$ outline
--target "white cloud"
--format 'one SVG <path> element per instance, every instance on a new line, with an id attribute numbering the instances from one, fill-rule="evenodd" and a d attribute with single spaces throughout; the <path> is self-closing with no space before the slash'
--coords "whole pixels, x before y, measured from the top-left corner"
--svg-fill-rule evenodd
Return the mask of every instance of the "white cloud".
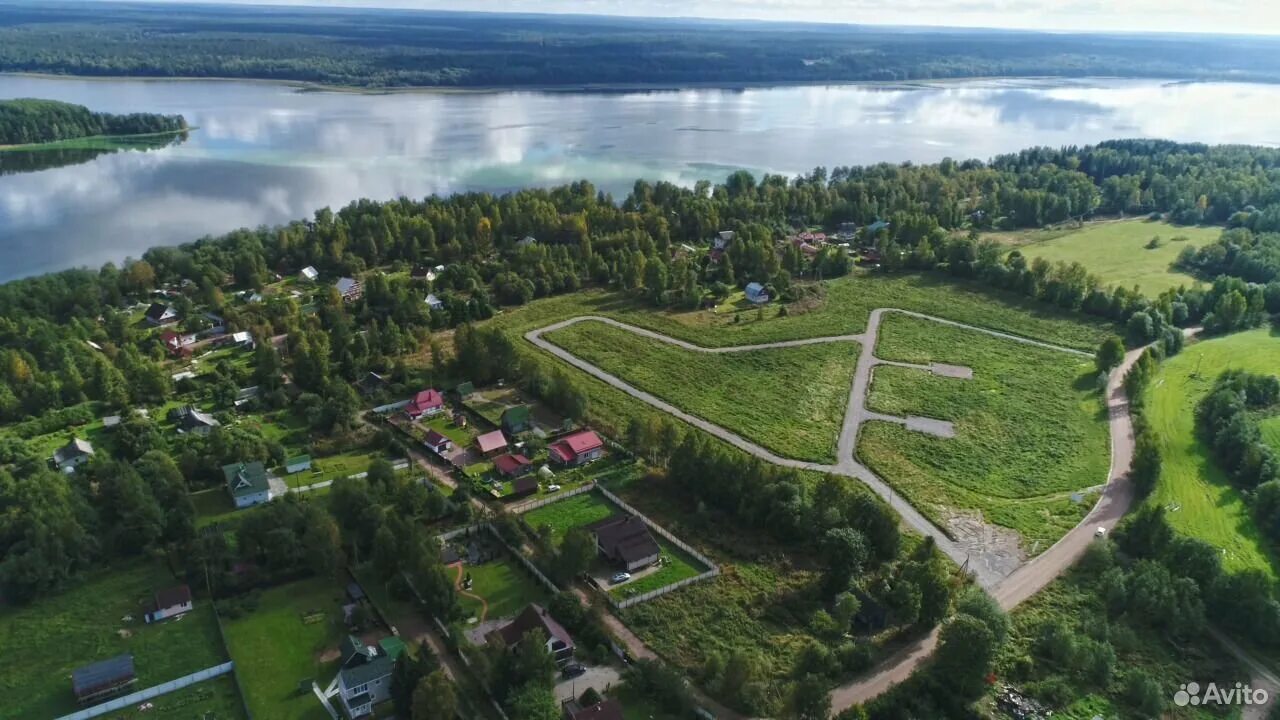
<path id="1" fill-rule="evenodd" d="M 231 0 L 221 0 L 228 3 L 397 8 L 446 10 L 572 13 L 667 17 L 691 17 L 875 24 L 1013 28 L 1107 32 L 1170 32 L 1280 34 L 1280 3 L 1275 0 L 1127 0 L 1121 3 L 1112 0 L 466 0 Z M 147 0 L 162 3 L 184 2 L 188 0 Z"/>

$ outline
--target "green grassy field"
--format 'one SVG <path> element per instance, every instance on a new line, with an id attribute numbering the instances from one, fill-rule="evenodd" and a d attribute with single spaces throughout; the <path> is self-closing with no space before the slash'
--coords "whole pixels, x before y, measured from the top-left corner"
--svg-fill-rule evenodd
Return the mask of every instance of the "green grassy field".
<path id="1" fill-rule="evenodd" d="M 1147 392 L 1145 414 L 1159 442 L 1163 463 L 1160 478 L 1148 502 L 1165 506 L 1170 511 L 1167 516 L 1175 529 L 1224 549 L 1223 564 L 1228 571 L 1258 569 L 1277 577 L 1276 559 L 1256 525 L 1243 498 L 1212 459 L 1208 449 L 1195 431 L 1195 410 L 1222 372 L 1231 368 L 1275 375 L 1280 367 L 1280 339 L 1264 328 L 1192 344 L 1177 356 L 1166 361 Z M 1275 420 L 1267 422 L 1268 437 L 1275 438 Z"/>
<path id="2" fill-rule="evenodd" d="M 230 676 L 223 676 L 147 701 L 151 706 L 144 710 L 134 707 L 101 716 L 109 720 L 244 720 L 246 716 L 234 679 Z"/>
<path id="3" fill-rule="evenodd" d="M 922 370 L 885 366 L 875 369 L 868 405 L 871 410 L 898 416 L 917 415 L 953 421 L 957 436 L 943 439 L 880 421 L 865 425 L 859 439 L 858 456 L 936 521 L 947 516 L 947 507 L 981 511 L 988 521 L 1020 531 L 1029 550 L 1045 548 L 1081 519 L 1091 503 L 1072 501 L 1070 493 L 1105 483 L 1109 464 L 1109 436 L 1101 398 L 1095 387 L 1093 359 L 1010 341 L 985 334 L 891 313 L 884 318 L 877 354 L 882 359 L 916 363 L 940 362 L 971 367 L 975 376 L 969 380 L 939 377 Z"/>
<path id="4" fill-rule="evenodd" d="M 1138 286 L 1143 293 L 1153 297 L 1166 289 L 1194 285 L 1197 281 L 1193 276 L 1170 269 L 1179 254 L 1186 246 L 1200 247 L 1217 239 L 1223 229 L 1216 227 L 1175 226 L 1162 222 L 1150 222 L 1144 219 L 1090 223 L 1079 229 L 1030 230 L 1011 233 L 996 233 L 991 235 L 1005 244 L 1013 245 L 1028 258 L 1040 257 L 1051 262 L 1079 262 L 1108 285 Z M 1161 238 L 1158 247 L 1149 249 L 1145 246 L 1154 237 Z"/>
<path id="5" fill-rule="evenodd" d="M 488 602 L 488 620 L 515 616 L 531 602 L 545 603 L 549 597 L 546 589 L 513 560 L 497 559 L 478 565 L 463 565 L 463 571 L 470 574 L 473 584 L 469 592 L 482 597 Z M 482 605 L 478 600 L 459 593 L 458 600 L 465 617 L 479 616 Z"/>
<path id="6" fill-rule="evenodd" d="M 617 513 L 618 509 L 601 494 L 593 491 L 585 493 L 529 511 L 521 516 L 529 526 L 536 531 L 545 526 L 550 529 L 550 539 L 553 545 L 558 547 L 568 530 L 601 520 Z"/>
<path id="7" fill-rule="evenodd" d="M 200 528 L 217 523 L 233 521 L 239 511 L 234 505 L 226 489 L 221 486 L 191 493 L 190 497 L 196 512 L 196 527 Z"/>
<path id="8" fill-rule="evenodd" d="M 547 339 L 637 387 L 662 398 L 688 412 L 740 434 L 783 456 L 810 461 L 835 462 L 836 444 L 860 347 L 855 343 L 843 342 L 722 354 L 692 352 L 600 323 L 582 322 L 546 335 Z"/>
<path id="9" fill-rule="evenodd" d="M 0 615 L 0 688 L 4 717 L 51 718 L 77 710 L 69 675 L 78 667 L 128 652 L 134 656 L 138 690 L 225 662 L 226 658 L 210 604 L 198 597 L 194 609 L 179 620 L 147 625 L 143 620 L 145 605 L 156 590 L 179 584 L 161 564 L 137 561 L 105 567 L 68 591 L 20 608 L 2 607 Z"/>
<path id="10" fill-rule="evenodd" d="M 324 688 L 336 670 L 335 662 L 321 660 L 323 653 L 336 649 L 343 633 L 341 607 L 342 591 L 332 580 L 316 578 L 272 588 L 263 592 L 257 609 L 238 618 L 225 620 L 225 625 L 230 652 L 245 691 L 250 711 L 257 717 L 285 720 L 328 720 L 328 715 L 312 692 L 299 692 L 299 683 L 309 677 Z M 323 616 L 316 622 L 304 622 L 304 616 Z"/>

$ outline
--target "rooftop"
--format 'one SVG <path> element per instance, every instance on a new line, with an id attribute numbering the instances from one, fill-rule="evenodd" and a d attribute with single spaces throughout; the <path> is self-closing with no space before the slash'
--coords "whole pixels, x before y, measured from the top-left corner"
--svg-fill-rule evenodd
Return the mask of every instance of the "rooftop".
<path id="1" fill-rule="evenodd" d="M 505 448 L 508 444 L 505 436 L 499 429 L 479 436 L 476 439 L 477 446 L 481 452 L 486 454 L 492 452 Z"/>

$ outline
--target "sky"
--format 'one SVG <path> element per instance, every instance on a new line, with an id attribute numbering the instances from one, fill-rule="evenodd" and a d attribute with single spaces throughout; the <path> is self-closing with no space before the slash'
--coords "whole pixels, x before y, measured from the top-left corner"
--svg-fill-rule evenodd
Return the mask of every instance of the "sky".
<path id="1" fill-rule="evenodd" d="M 224 3 L 396 8 L 508 12 L 569 13 L 656 17 L 690 17 L 906 25 L 1005 28 L 1067 31 L 1144 32 L 1182 32 L 1280 35 L 1280 0 L 615 0 L 211 0 Z M 189 0 L 147 0 L 159 3 L 175 3 Z"/>

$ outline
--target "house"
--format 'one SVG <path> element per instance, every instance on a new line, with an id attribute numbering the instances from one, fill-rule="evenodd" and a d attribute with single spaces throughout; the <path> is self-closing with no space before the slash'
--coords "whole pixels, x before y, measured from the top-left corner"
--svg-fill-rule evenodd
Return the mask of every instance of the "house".
<path id="1" fill-rule="evenodd" d="M 476 447 L 479 453 L 485 457 L 493 457 L 503 452 L 507 449 L 508 443 L 506 438 L 500 429 L 478 436 L 475 441 Z"/>
<path id="2" fill-rule="evenodd" d="M 724 251 L 732 244 L 736 236 L 735 231 L 720 231 L 712 240 L 712 246 L 713 250 Z"/>
<path id="3" fill-rule="evenodd" d="M 82 704 L 95 703 L 121 693 L 129 686 L 137 681 L 132 654 L 124 654 L 84 666 L 73 671 L 72 676 L 73 691 L 78 702 Z"/>
<path id="4" fill-rule="evenodd" d="M 237 508 L 244 508 L 270 501 L 276 496 L 269 482 L 269 477 L 262 462 L 234 463 L 222 467 L 227 488 Z"/>
<path id="5" fill-rule="evenodd" d="M 423 265 L 415 265 L 411 271 L 410 274 L 411 279 L 420 280 L 426 280 L 429 282 L 435 279 L 435 274 L 430 267 Z"/>
<path id="6" fill-rule="evenodd" d="M 433 293 L 429 293 L 424 301 L 432 311 L 443 310 L 445 306 L 443 301 Z"/>
<path id="7" fill-rule="evenodd" d="M 842 222 L 839 226 L 836 236 L 837 240 L 844 242 L 851 242 L 856 239 L 859 228 L 855 222 Z"/>
<path id="8" fill-rule="evenodd" d="M 574 655 L 575 647 L 572 638 L 562 625 L 549 615 L 546 609 L 535 603 L 531 603 L 511 622 L 488 635 L 490 641 L 500 642 L 509 649 L 514 649 L 531 631 L 541 631 L 545 639 L 547 649 L 553 656 L 558 666 L 567 663 Z"/>
<path id="9" fill-rule="evenodd" d="M 500 498 L 505 501 L 512 501 L 533 495 L 538 491 L 539 485 L 537 478 L 526 474 L 524 477 L 519 477 L 513 480 L 511 484 L 511 491 Z"/>
<path id="10" fill-rule="evenodd" d="M 363 394 L 368 395 L 372 395 L 378 392 L 386 383 L 385 378 L 381 375 L 375 372 L 370 371 L 356 383 L 359 391 Z"/>
<path id="11" fill-rule="evenodd" d="M 294 474 L 312 469 L 312 458 L 308 455 L 305 454 L 289 458 L 285 462 L 285 469 L 287 474 Z"/>
<path id="12" fill-rule="evenodd" d="M 234 408 L 240 408 L 254 401 L 260 396 L 261 392 L 260 386 L 255 386 L 257 385 L 239 389 L 233 402 Z"/>
<path id="13" fill-rule="evenodd" d="M 232 334 L 227 344 L 233 347 L 252 350 L 257 346 L 251 334 L 247 331 L 241 331 Z"/>
<path id="14" fill-rule="evenodd" d="M 454 425 L 459 428 L 464 428 L 468 426 L 468 420 L 466 414 L 461 411 L 455 411 L 453 414 L 452 421 Z"/>
<path id="15" fill-rule="evenodd" d="M 745 289 L 747 300 L 753 304 L 763 304 L 769 302 L 769 296 L 763 285 L 757 282 L 752 282 L 747 285 Z"/>
<path id="16" fill-rule="evenodd" d="M 429 449 L 439 455 L 442 455 L 452 449 L 452 442 L 449 438 L 434 430 L 428 430 L 424 440 L 424 445 Z"/>
<path id="17" fill-rule="evenodd" d="M 315 282 L 319 277 L 319 273 L 317 269 L 312 266 L 307 266 L 300 271 L 300 280 L 307 282 Z"/>
<path id="18" fill-rule="evenodd" d="M 513 436 L 526 431 L 532 428 L 531 416 L 529 407 L 522 405 L 508 408 L 504 411 L 501 417 L 501 426 L 503 431 L 509 435 Z"/>
<path id="19" fill-rule="evenodd" d="M 405 414 L 412 421 L 416 421 L 424 417 L 430 417 L 438 414 L 444 410 L 444 399 L 442 393 L 435 389 L 427 389 L 417 393 L 405 408 Z"/>
<path id="20" fill-rule="evenodd" d="M 528 247 L 536 244 L 537 240 L 532 236 L 527 235 L 521 239 L 516 243 L 517 247 Z"/>
<path id="21" fill-rule="evenodd" d="M 104 429 L 112 429 L 118 427 L 123 421 L 123 417 L 120 415 L 113 415 L 111 416 L 106 416 L 101 419 Z"/>
<path id="22" fill-rule="evenodd" d="M 94 449 L 88 441 L 77 438 L 73 438 L 69 443 L 56 451 L 52 457 L 52 461 L 56 468 L 65 473 L 73 472 L 78 467 L 89 461 L 94 456 Z"/>
<path id="23" fill-rule="evenodd" d="M 506 477 L 512 478 L 524 476 L 533 470 L 532 462 L 528 458 L 521 454 L 505 454 L 498 457 L 494 460 L 494 468 L 502 475 Z M 536 480 L 533 488 L 536 492 Z"/>
<path id="24" fill-rule="evenodd" d="M 623 706 L 617 699 L 607 699 L 593 705 L 584 707 L 577 701 L 572 699 L 564 702 L 563 707 L 565 720 L 624 720 Z"/>
<path id="25" fill-rule="evenodd" d="M 629 572 L 649 565 L 657 561 L 661 553 L 660 547 L 645 523 L 636 516 L 619 514 L 584 526 L 595 538 L 599 554 L 620 568 Z"/>
<path id="26" fill-rule="evenodd" d="M 153 609 L 145 613 L 144 618 L 147 623 L 157 622 L 164 619 L 177 616 L 193 610 L 193 600 L 190 588 L 185 584 L 164 589 L 156 593 L 153 598 Z"/>
<path id="27" fill-rule="evenodd" d="M 551 459 L 559 464 L 577 466 L 596 460 L 602 457 L 604 453 L 604 444 L 597 434 L 589 430 L 584 430 L 565 437 L 551 444 L 548 448 Z"/>
<path id="28" fill-rule="evenodd" d="M 196 334 L 181 334 L 171 331 L 167 331 L 161 334 L 160 338 L 165 347 L 167 352 L 172 356 L 177 357 L 186 357 L 192 355 L 192 350 L 191 346 L 195 344 L 197 340 Z"/>
<path id="29" fill-rule="evenodd" d="M 336 288 L 344 301 L 351 302 L 361 299 L 363 291 L 361 283 L 357 279 L 346 277 L 341 277 L 335 284 Z"/>
<path id="30" fill-rule="evenodd" d="M 467 381 L 458 384 L 454 389 L 453 392 L 458 399 L 460 401 L 464 400 L 476 391 L 472 382 Z"/>
<path id="31" fill-rule="evenodd" d="M 189 433 L 199 435 L 207 435 L 212 429 L 220 426 L 220 422 L 207 413 L 202 412 L 194 406 L 190 405 L 172 409 L 168 415 L 169 420 L 175 423 L 180 433 Z"/>
<path id="32" fill-rule="evenodd" d="M 338 693 L 348 717 L 357 718 L 373 714 L 373 706 L 391 698 L 391 676 L 397 660 L 404 653 L 405 647 L 400 638 L 388 637 L 380 641 L 377 646 L 365 646 L 360 639 L 354 636 L 347 636 L 340 645 L 341 666 L 337 678 Z"/>
<path id="33" fill-rule="evenodd" d="M 171 306 L 161 303 L 151 303 L 145 314 L 145 320 L 152 325 L 159 326 L 175 322 L 179 319 L 177 313 Z"/>

